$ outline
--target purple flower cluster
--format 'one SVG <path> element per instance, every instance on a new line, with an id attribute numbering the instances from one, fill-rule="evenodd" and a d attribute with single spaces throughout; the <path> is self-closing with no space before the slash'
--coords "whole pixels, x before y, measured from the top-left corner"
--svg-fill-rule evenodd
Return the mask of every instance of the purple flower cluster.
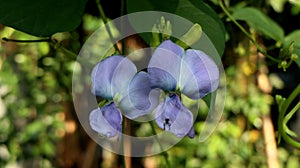
<path id="1" fill-rule="evenodd" d="M 178 137 L 188 136 L 193 139 L 195 132 L 193 126 L 193 116 L 191 112 L 181 101 L 181 93 L 192 99 L 196 100 L 217 89 L 219 82 L 219 71 L 217 66 L 213 60 L 202 51 L 190 49 L 186 50 L 175 44 L 169 40 L 167 40 L 157 47 L 152 56 L 147 69 L 148 73 L 142 71 L 138 72 L 135 65 L 127 58 L 122 56 L 116 55 L 108 57 L 97 64 L 94 68 L 91 75 L 92 81 L 92 93 L 97 96 L 105 99 L 105 105 L 93 110 L 90 115 L 90 124 L 92 129 L 100 134 L 109 138 L 113 137 L 122 132 L 122 114 L 129 119 L 134 119 L 149 114 L 153 111 L 156 123 L 161 128 L 172 133 Z M 166 94 L 163 102 L 159 103 L 160 90 L 163 90 Z"/>

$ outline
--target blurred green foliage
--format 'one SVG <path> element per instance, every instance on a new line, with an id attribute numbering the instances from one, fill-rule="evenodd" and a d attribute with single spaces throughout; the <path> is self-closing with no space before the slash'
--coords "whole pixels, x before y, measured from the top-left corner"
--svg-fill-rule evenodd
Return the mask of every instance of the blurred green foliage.
<path id="1" fill-rule="evenodd" d="M 65 136 L 65 102 L 71 102 L 71 84 L 74 59 L 69 57 L 48 43 L 22 43 L 2 42 L 0 48 L 0 167 L 16 166 L 25 167 L 57 167 L 57 143 Z M 184 7 L 184 0 L 181 0 L 171 6 L 161 5 L 159 1 L 137 1 L 153 5 L 149 7 L 163 8 L 167 11 L 174 8 L 175 13 L 190 15 L 190 19 L 196 18 L 191 12 L 183 13 L 191 8 L 198 13 L 202 12 L 201 7 L 211 12 L 220 14 L 212 16 L 221 18 L 226 28 L 227 43 L 223 59 L 227 81 L 227 92 L 224 112 L 221 120 L 215 131 L 206 142 L 199 143 L 196 137 L 192 140 L 185 138 L 178 144 L 169 150 L 168 154 L 172 167 L 202 167 L 206 168 L 227 167 L 267 167 L 266 149 L 262 128 L 263 122 L 262 117 L 266 115 L 278 116 L 278 111 L 271 108 L 275 104 L 274 97 L 271 93 L 265 93 L 257 80 L 257 74 L 262 74 L 271 80 L 273 87 L 283 88 L 281 79 L 276 75 L 279 69 L 274 70 L 274 64 L 269 59 L 265 62 L 258 59 L 252 59 L 253 55 L 249 40 L 231 23 L 227 21 L 216 0 L 207 1 L 210 7 L 196 6 L 196 1 L 188 1 L 188 7 Z M 279 0 L 272 0 L 264 2 L 250 1 L 239 2 L 226 0 L 225 3 L 236 18 L 245 22 L 243 23 L 252 36 L 258 39 L 264 48 L 277 59 L 288 64 L 293 54 L 298 54 L 297 64 L 300 65 L 299 49 L 300 45 L 300 28 L 284 24 L 284 20 L 291 18 L 300 13 L 300 4 L 295 1 Z M 74 52 L 78 51 L 81 45 L 80 40 L 84 40 L 103 23 L 100 19 L 85 13 L 81 27 L 72 32 L 54 34 L 53 38 L 64 43 Z M 294 168 L 300 166 L 300 150 L 288 147 L 283 142 L 277 146 L 280 167 Z M 37 38 L 7 27 L 0 27 L 1 37 L 20 39 L 33 40 Z M 208 109 L 203 101 L 195 125 L 197 136 L 201 132 Z M 140 125 L 136 132 L 137 136 L 144 136 L 153 135 L 148 122 Z M 218 37 L 210 30 L 216 44 L 219 44 L 218 51 L 223 53 L 223 36 L 219 42 Z M 165 166 L 163 156 L 153 156 L 157 167 Z M 128 10 L 133 11 L 140 11 L 140 7 L 132 1 L 128 1 Z M 293 41 L 294 50 L 285 55 L 281 47 L 288 48 Z M 293 70 L 286 69 L 285 75 L 294 74 Z M 217 32 L 223 34 L 224 29 L 220 28 Z M 182 11 L 176 8 L 179 2 L 179 7 L 184 8 Z M 214 24 L 217 25 L 221 23 L 215 20 Z M 198 18 L 195 22 L 205 18 Z M 202 13 L 203 17 L 208 13 Z M 261 24 L 265 21 L 269 24 Z M 294 65 L 294 69 L 300 68 Z M 269 14 L 277 17 L 267 16 Z M 146 157 L 144 161 L 150 158 Z"/>
<path id="2" fill-rule="evenodd" d="M 3 103 L 1 107 L 0 124 L 0 167 L 7 165 L 13 164 L 28 165 L 24 167 L 31 167 L 37 164 L 43 164 L 37 167 L 43 167 L 47 165 L 51 166 L 55 158 L 56 152 L 56 143 L 64 134 L 64 102 L 70 99 L 69 87 L 72 79 L 68 77 L 72 74 L 71 68 L 68 67 L 71 61 L 62 54 L 56 51 L 47 43 L 9 43 L 1 43 L 0 71 L 0 99 Z M 19 39 L 33 39 L 35 38 L 18 31 L 5 27 L 1 32 L 3 36 Z"/>

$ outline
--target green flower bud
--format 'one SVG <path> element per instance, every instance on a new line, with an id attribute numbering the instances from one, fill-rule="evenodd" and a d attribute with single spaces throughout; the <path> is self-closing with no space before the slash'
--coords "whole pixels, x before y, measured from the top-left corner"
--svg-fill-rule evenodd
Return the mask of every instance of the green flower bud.
<path id="1" fill-rule="evenodd" d="M 288 59 L 294 52 L 294 41 L 292 41 L 289 45 L 281 49 L 279 56 L 280 59 L 283 60 Z"/>
<path id="2" fill-rule="evenodd" d="M 279 106 L 287 99 L 285 98 L 280 95 L 276 95 L 275 98 L 276 102 Z"/>
<path id="3" fill-rule="evenodd" d="M 282 67 L 285 72 L 288 64 L 287 61 L 286 62 L 285 60 L 281 62 L 279 67 L 280 67 L 281 69 Z"/>
<path id="4" fill-rule="evenodd" d="M 187 48 L 198 41 L 201 38 L 202 34 L 202 27 L 198 24 L 194 24 L 189 30 L 189 31 L 182 36 L 177 42 L 176 40 L 176 44 L 177 44 L 184 48 L 185 49 Z"/>
<path id="5" fill-rule="evenodd" d="M 157 47 L 161 42 L 166 40 L 169 39 L 172 34 L 172 26 L 170 21 L 168 20 L 164 20 L 166 19 L 162 16 L 158 24 L 154 24 L 154 26 L 152 28 L 152 40 L 150 44 L 153 47 Z"/>
<path id="6" fill-rule="evenodd" d="M 158 28 L 156 24 L 154 24 L 152 28 L 152 38 L 150 44 L 150 46 L 155 47 L 159 46 L 160 42 L 160 37 L 159 33 L 160 33 Z"/>
<path id="7" fill-rule="evenodd" d="M 295 61 L 298 60 L 298 55 L 294 53 L 293 55 L 292 53 L 291 60 Z"/>

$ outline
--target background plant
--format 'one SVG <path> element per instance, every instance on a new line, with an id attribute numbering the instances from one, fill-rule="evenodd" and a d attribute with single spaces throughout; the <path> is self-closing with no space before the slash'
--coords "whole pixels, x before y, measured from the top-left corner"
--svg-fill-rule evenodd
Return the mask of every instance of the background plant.
<path id="1" fill-rule="evenodd" d="M 279 167 L 299 167 L 299 142 L 293 136 L 298 135 L 299 120 L 296 115 L 299 99 L 299 89 L 300 41 L 300 29 L 296 23 L 299 17 L 300 5 L 297 1 L 276 0 L 262 1 L 220 1 L 172 0 L 168 1 L 146 0 L 130 0 L 118 2 L 111 2 L 101 1 L 102 8 L 98 9 L 95 2 L 83 0 L 77 3 L 67 0 L 53 1 L 47 0 L 42 3 L 34 0 L 27 2 L 18 0 L 10 1 L 6 0 L 0 2 L 0 32 L 3 39 L 1 43 L 0 71 L 0 167 L 15 165 L 26 167 L 94 167 L 101 165 L 115 167 L 121 164 L 116 155 L 107 152 L 96 146 L 85 134 L 76 118 L 71 99 L 71 78 L 76 55 L 85 41 L 92 32 L 109 19 L 113 19 L 123 14 L 146 10 L 157 10 L 173 13 L 186 18 L 200 25 L 205 33 L 210 37 L 222 58 L 227 80 L 227 95 L 225 109 L 222 119 L 213 135 L 205 143 L 200 143 L 196 140 L 183 139 L 180 143 L 167 152 L 171 166 L 178 165 L 185 167 L 271 167 L 270 163 L 278 163 Z M 153 165 L 158 167 L 165 164 L 162 155 L 142 158 L 125 158 L 128 167 Z M 150 44 L 150 36 L 144 35 L 137 35 L 124 40 L 127 48 L 141 48 Z M 208 110 L 206 104 L 202 102 L 195 127 L 196 133 L 200 132 Z M 152 135 L 149 124 L 136 125 L 132 124 L 132 132 L 141 136 Z M 279 144 L 268 145 L 265 137 L 273 136 Z M 277 157 L 271 157 L 268 148 L 277 151 Z M 9 39 L 26 40 L 9 42 Z"/>

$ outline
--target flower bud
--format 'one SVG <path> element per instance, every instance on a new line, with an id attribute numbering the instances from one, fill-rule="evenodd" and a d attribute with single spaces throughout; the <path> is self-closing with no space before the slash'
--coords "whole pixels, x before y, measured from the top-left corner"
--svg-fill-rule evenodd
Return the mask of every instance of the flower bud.
<path id="1" fill-rule="evenodd" d="M 291 59 L 291 60 L 295 61 L 298 60 L 298 55 L 296 54 L 292 54 Z"/>
<path id="2" fill-rule="evenodd" d="M 176 44 L 177 44 L 184 48 L 185 49 L 187 48 L 198 41 L 201 38 L 202 34 L 202 27 L 198 24 L 194 24 L 189 30 L 189 31 L 182 36 L 179 41 L 176 42 Z"/>

